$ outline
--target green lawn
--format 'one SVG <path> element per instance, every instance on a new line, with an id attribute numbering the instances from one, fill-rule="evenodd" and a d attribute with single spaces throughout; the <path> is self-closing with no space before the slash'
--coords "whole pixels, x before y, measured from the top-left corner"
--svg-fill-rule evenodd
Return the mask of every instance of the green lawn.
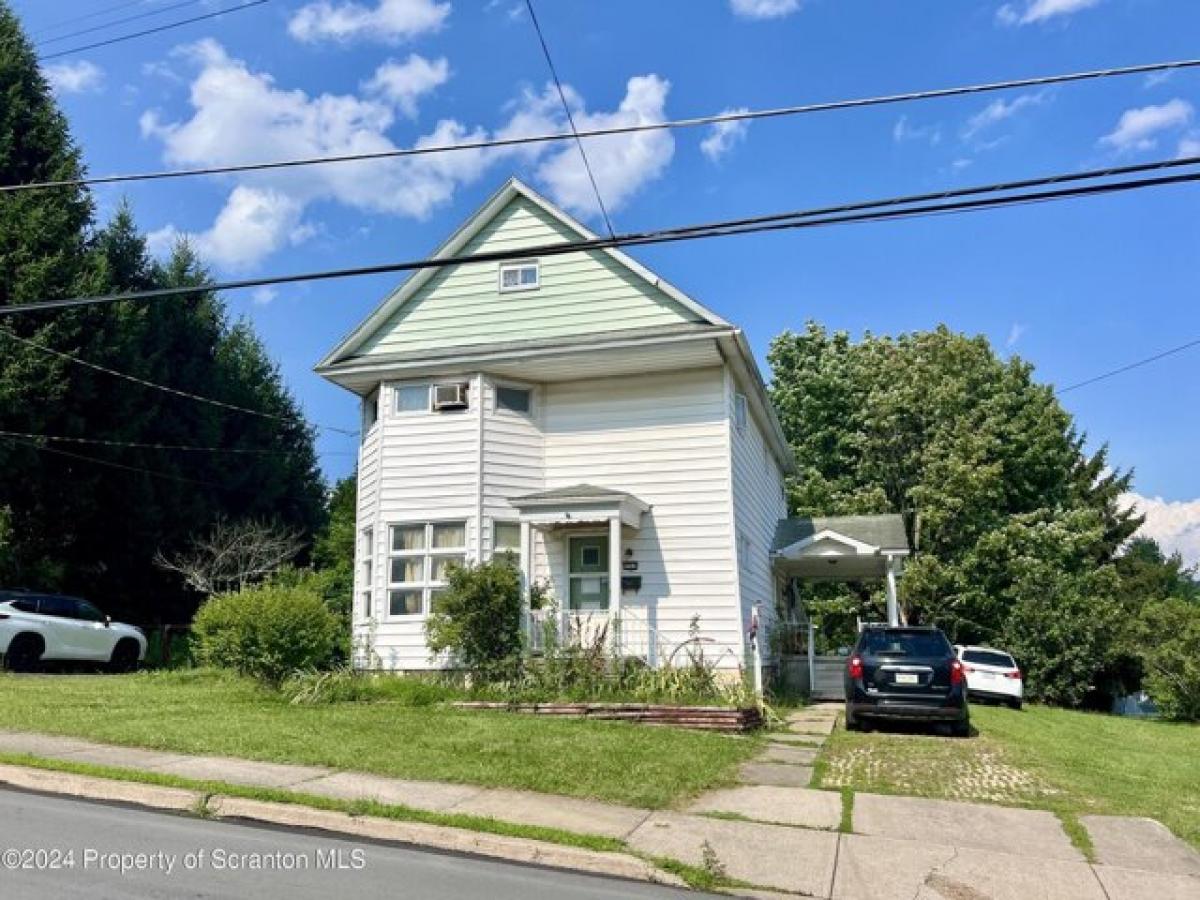
<path id="1" fill-rule="evenodd" d="M 822 787 L 1003 803 L 1050 809 L 1063 815 L 1069 827 L 1074 816 L 1090 813 L 1147 816 L 1160 820 L 1180 836 L 1200 848 L 1200 725 L 1182 725 L 1031 706 L 1019 712 L 994 707 L 972 706 L 972 722 L 979 734 L 966 741 L 919 733 L 852 733 L 836 730 L 818 764 Z"/>
<path id="2" fill-rule="evenodd" d="M 759 739 L 626 724 L 551 719 L 501 712 L 459 711 L 441 705 L 415 706 L 386 702 L 293 706 L 249 682 L 213 672 L 196 670 L 119 676 L 75 675 L 24 677 L 0 674 L 0 728 L 40 731 L 156 749 L 226 755 L 268 761 L 313 764 L 407 778 L 525 789 L 659 808 L 732 779 L 736 765 L 754 753 Z"/>

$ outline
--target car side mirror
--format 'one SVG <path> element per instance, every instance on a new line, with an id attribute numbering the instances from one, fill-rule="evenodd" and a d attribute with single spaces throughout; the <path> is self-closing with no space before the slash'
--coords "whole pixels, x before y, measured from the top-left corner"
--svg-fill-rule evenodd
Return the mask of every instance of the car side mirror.
<path id="1" fill-rule="evenodd" d="M 104 621 L 104 627 L 107 628 L 111 627 L 112 620 L 111 616 L 105 614 Z"/>

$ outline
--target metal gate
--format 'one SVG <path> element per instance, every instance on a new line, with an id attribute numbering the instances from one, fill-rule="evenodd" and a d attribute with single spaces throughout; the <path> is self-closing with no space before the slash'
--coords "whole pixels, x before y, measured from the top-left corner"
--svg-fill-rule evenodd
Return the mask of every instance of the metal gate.
<path id="1" fill-rule="evenodd" d="M 829 656 L 821 655 L 812 657 L 812 674 L 811 697 L 815 700 L 836 701 L 845 699 L 844 678 L 846 663 L 846 658 L 841 656 Z"/>

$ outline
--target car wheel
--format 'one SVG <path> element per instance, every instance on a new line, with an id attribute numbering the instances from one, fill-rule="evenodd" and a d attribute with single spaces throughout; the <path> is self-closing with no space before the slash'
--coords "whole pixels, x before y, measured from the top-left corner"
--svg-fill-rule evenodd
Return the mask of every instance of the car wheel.
<path id="1" fill-rule="evenodd" d="M 954 737 L 965 738 L 970 737 L 970 719 L 968 717 L 956 722 L 952 725 L 951 732 Z"/>
<path id="2" fill-rule="evenodd" d="M 844 716 L 844 726 L 847 731 L 858 731 L 862 730 L 862 722 L 857 718 L 847 709 Z"/>
<path id="3" fill-rule="evenodd" d="M 1022 708 L 1022 699 L 1013 699 L 1007 702 L 1010 708 L 1016 711 L 1020 711 Z"/>
<path id="4" fill-rule="evenodd" d="M 134 671 L 137 667 L 140 649 L 136 641 L 129 639 L 122 639 L 115 647 L 108 667 L 110 672 L 117 673 L 125 673 Z"/>
<path id="5" fill-rule="evenodd" d="M 38 669 L 44 649 L 44 644 L 41 638 L 35 635 L 23 634 L 15 637 L 11 642 L 5 657 L 6 668 L 14 672 L 33 672 Z"/>

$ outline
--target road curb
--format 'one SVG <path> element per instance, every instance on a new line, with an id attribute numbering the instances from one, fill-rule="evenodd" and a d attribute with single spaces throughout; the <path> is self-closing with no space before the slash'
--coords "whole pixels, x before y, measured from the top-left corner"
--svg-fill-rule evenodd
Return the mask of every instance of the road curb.
<path id="1" fill-rule="evenodd" d="M 285 827 L 312 829 L 374 840 L 613 877 L 683 887 L 685 882 L 638 857 L 627 854 L 588 850 L 529 839 L 509 837 L 457 828 L 344 813 L 296 804 L 255 800 L 218 794 L 210 796 L 194 790 L 144 784 L 0 763 L 0 784 L 27 790 L 91 800 L 122 803 L 158 810 L 195 813 L 202 810 L 213 818 L 254 822 Z"/>

